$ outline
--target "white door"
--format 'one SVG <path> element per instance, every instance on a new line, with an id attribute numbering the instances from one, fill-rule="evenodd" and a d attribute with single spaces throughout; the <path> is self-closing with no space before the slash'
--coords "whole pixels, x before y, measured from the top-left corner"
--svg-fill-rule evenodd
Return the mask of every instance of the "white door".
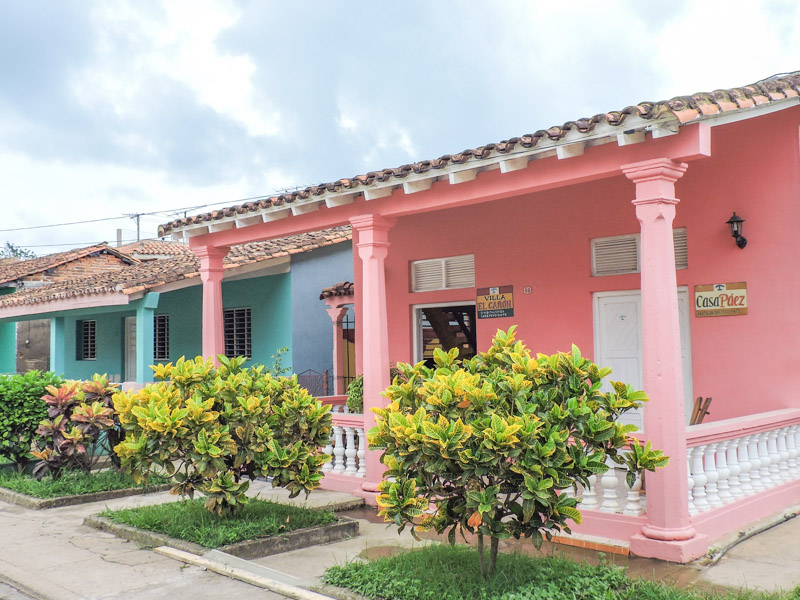
<path id="1" fill-rule="evenodd" d="M 612 373 L 608 379 L 629 383 L 636 389 L 643 389 L 643 381 L 641 359 L 641 295 L 639 291 L 627 291 L 623 292 L 599 292 L 594 294 L 594 311 L 595 361 L 598 365 L 612 368 Z M 686 421 L 688 423 L 693 401 L 689 320 L 688 288 L 680 288 L 678 294 L 684 388 L 684 398 Z M 621 419 L 622 422 L 634 424 L 642 431 L 643 425 L 641 410 L 628 413 Z M 611 390 L 610 384 L 606 383 L 603 391 Z"/>
<path id="2" fill-rule="evenodd" d="M 126 317 L 124 321 L 124 381 L 136 381 L 136 317 Z"/>

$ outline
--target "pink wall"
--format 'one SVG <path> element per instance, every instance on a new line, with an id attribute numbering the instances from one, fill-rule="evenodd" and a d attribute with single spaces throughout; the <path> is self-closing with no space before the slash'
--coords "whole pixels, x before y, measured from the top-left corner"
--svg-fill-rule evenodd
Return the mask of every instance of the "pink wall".
<path id="1" fill-rule="evenodd" d="M 677 271 L 678 284 L 689 287 L 692 302 L 694 285 L 747 281 L 749 315 L 697 319 L 691 311 L 694 394 L 714 397 L 709 421 L 800 405 L 792 384 L 800 367 L 800 317 L 797 312 L 800 283 L 797 270 L 800 193 L 798 137 L 799 107 L 751 120 L 713 128 L 711 158 L 691 162 L 685 175 L 677 184 L 678 207 L 674 226 L 688 228 L 689 269 Z M 477 287 L 514 285 L 515 318 L 478 320 L 479 348 L 485 350 L 495 330 L 519 324 L 519 336 L 535 353 L 567 350 L 574 341 L 589 357 L 593 351 L 592 292 L 639 289 L 639 275 L 591 277 L 590 239 L 639 232 L 633 206 L 634 185 L 621 176 L 489 203 L 402 217 L 390 232 L 391 246 L 386 266 L 391 361 L 412 360 L 411 304 L 475 300 L 475 288 L 426 293 L 410 293 L 409 261 L 475 253 Z M 746 220 L 744 232 L 750 243 L 743 251 L 736 247 L 724 223 L 734 210 Z M 356 289 L 360 291 L 360 261 L 354 261 Z M 533 291 L 529 296 L 521 292 L 529 285 Z"/>

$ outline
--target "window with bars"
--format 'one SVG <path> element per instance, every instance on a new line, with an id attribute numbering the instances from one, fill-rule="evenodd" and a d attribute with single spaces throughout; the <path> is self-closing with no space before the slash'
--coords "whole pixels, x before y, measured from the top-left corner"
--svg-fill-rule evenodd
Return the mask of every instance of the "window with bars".
<path id="1" fill-rule="evenodd" d="M 154 315 L 154 360 L 169 360 L 169 315 Z"/>
<path id="2" fill-rule="evenodd" d="M 77 345 L 76 352 L 78 360 L 96 360 L 96 320 L 81 320 L 77 322 Z"/>
<path id="3" fill-rule="evenodd" d="M 248 307 L 242 308 L 224 309 L 224 318 L 225 356 L 231 357 L 243 356 L 247 358 L 252 358 L 251 327 L 251 309 Z"/>

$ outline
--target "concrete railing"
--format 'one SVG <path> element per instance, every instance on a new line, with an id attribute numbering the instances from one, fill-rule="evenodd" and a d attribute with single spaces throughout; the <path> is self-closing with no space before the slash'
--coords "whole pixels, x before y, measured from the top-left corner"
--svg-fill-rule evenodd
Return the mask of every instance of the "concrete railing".
<path id="1" fill-rule="evenodd" d="M 323 448 L 323 452 L 331 457 L 331 460 L 322 467 L 325 474 L 322 484 L 322 488 L 340 491 L 351 491 L 360 487 L 366 474 L 366 464 L 365 459 L 367 446 L 363 414 L 350 413 L 346 405 L 346 396 L 330 396 L 317 398 L 324 404 L 332 405 L 333 427 L 331 437 L 328 444 Z"/>
<path id="2" fill-rule="evenodd" d="M 786 409 L 693 426 L 687 429 L 687 453 L 689 472 L 689 512 L 695 515 L 733 503 L 800 479 L 800 409 Z"/>

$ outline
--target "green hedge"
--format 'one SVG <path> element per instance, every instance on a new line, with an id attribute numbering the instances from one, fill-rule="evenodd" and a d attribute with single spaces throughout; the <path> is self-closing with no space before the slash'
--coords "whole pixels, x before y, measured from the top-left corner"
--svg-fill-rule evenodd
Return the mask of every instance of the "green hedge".
<path id="1" fill-rule="evenodd" d="M 51 372 L 33 370 L 21 375 L 0 375 L 0 459 L 4 459 L 17 463 L 23 462 L 28 458 L 32 443 L 36 437 L 35 432 L 41 420 L 47 417 L 47 407 L 42 398 L 46 391 L 46 387 L 51 385 L 58 386 L 63 380 Z"/>

